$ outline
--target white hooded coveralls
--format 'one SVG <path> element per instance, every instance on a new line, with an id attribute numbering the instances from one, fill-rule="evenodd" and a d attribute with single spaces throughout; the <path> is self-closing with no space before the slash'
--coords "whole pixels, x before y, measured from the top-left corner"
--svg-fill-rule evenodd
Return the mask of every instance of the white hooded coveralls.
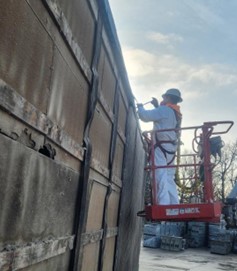
<path id="1" fill-rule="evenodd" d="M 176 169 L 174 168 L 160 168 L 155 170 L 155 174 L 156 186 L 157 191 L 156 200 L 159 205 L 163 205 L 178 204 L 179 202 L 177 190 L 176 185 L 174 181 L 174 177 Z M 153 121 L 154 125 L 153 130 L 172 129 L 176 129 L 177 122 L 174 110 L 167 106 L 162 105 L 152 110 L 146 110 L 141 106 L 138 107 L 138 114 L 141 120 L 146 122 Z M 174 154 L 170 154 L 166 153 L 166 156 L 163 152 L 159 147 L 155 147 L 155 166 L 166 166 L 171 161 L 170 166 L 174 164 L 173 158 Z M 177 135 L 175 131 L 166 131 L 164 132 L 157 133 L 157 139 L 160 141 L 177 141 Z M 177 145 L 170 143 L 163 143 L 162 146 L 165 150 L 172 152 L 176 151 Z"/>

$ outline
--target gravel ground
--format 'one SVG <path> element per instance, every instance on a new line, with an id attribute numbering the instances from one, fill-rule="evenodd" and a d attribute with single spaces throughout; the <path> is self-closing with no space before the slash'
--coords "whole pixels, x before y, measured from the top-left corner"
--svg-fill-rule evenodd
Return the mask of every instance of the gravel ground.
<path id="1" fill-rule="evenodd" d="M 237 254 L 222 255 L 212 254 L 206 249 L 187 249 L 181 252 L 171 252 L 159 249 L 154 249 L 141 247 L 139 266 L 140 266 L 139 271 L 173 271 L 177 270 L 186 271 L 192 270 L 199 271 L 209 271 L 220 270 L 237 271 Z"/>

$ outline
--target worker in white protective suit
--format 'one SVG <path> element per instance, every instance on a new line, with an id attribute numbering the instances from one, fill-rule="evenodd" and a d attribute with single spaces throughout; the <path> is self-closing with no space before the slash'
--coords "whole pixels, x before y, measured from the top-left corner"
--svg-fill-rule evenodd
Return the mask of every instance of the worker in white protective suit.
<path id="1" fill-rule="evenodd" d="M 153 98 L 152 104 L 156 107 L 151 110 L 145 110 L 142 104 L 138 104 L 138 113 L 139 117 L 142 121 L 147 122 L 154 121 L 154 130 L 171 129 L 175 129 L 180 127 L 182 115 L 180 112 L 180 107 L 176 104 L 182 102 L 181 94 L 178 89 L 173 88 L 167 90 L 165 94 L 162 95 L 163 99 L 162 103 L 159 105 L 157 100 Z M 157 204 L 162 205 L 179 204 L 179 201 L 177 189 L 174 179 L 176 168 L 159 168 L 155 170 L 156 189 L 157 191 L 156 200 Z M 155 160 L 155 166 L 161 166 L 174 165 L 175 152 L 176 152 L 178 145 L 178 136 L 179 132 L 175 131 L 166 131 L 164 132 L 156 133 Z"/>

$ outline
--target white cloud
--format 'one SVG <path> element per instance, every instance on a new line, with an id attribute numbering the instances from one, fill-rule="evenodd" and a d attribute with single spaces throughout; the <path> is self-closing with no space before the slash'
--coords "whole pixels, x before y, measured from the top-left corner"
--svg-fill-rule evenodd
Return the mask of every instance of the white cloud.
<path id="1" fill-rule="evenodd" d="M 166 89 L 172 87 L 177 87 L 181 89 L 185 100 L 190 100 L 202 99 L 213 92 L 223 91 L 223 89 L 230 90 L 237 89 L 237 71 L 228 66 L 217 64 L 209 64 L 195 65 L 185 62 L 184 60 L 173 55 L 165 54 L 167 55 L 156 55 L 143 50 L 130 48 L 124 48 L 123 50 L 126 64 L 132 87 L 136 94 L 142 98 L 142 96 L 146 97 L 149 90 L 150 96 L 162 92 Z"/>
<path id="2" fill-rule="evenodd" d="M 145 76 L 153 72 L 153 64 L 154 56 L 150 53 L 143 50 L 136 49 L 130 48 L 123 48 L 123 54 L 128 72 L 131 78 L 132 77 L 138 77 Z"/>
<path id="3" fill-rule="evenodd" d="M 150 32 L 147 34 L 147 38 L 153 41 L 154 41 L 159 44 L 172 45 L 172 43 L 174 43 L 179 42 L 179 43 L 183 42 L 183 38 L 180 36 L 176 34 L 170 33 L 172 34 L 165 34 L 167 35 L 157 32 Z"/>
<path id="4" fill-rule="evenodd" d="M 189 0 L 184 3 L 187 5 L 192 9 L 198 18 L 207 25 L 208 23 L 209 27 L 211 25 L 224 25 L 225 22 L 224 22 L 223 18 L 222 18 L 212 11 L 214 10 L 209 7 L 208 7 L 207 3 L 202 3 L 195 0 Z"/>
<path id="5" fill-rule="evenodd" d="M 197 80 L 205 84 L 210 84 L 214 85 L 218 87 L 231 85 L 233 84 L 237 84 L 237 77 L 236 73 L 233 73 L 232 69 L 223 65 L 210 64 L 208 65 L 203 65 L 194 71 L 191 75 L 190 80 L 193 81 L 197 81 Z"/>

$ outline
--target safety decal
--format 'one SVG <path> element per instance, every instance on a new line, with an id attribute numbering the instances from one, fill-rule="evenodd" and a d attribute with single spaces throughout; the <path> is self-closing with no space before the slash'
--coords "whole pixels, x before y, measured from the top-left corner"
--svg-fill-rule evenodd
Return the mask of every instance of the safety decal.
<path id="1" fill-rule="evenodd" d="M 195 207 L 193 208 L 183 208 L 177 209 L 179 208 L 171 209 L 166 209 L 166 215 L 169 216 L 176 216 L 180 214 L 191 214 L 200 213 L 200 212 L 199 208 Z"/>

